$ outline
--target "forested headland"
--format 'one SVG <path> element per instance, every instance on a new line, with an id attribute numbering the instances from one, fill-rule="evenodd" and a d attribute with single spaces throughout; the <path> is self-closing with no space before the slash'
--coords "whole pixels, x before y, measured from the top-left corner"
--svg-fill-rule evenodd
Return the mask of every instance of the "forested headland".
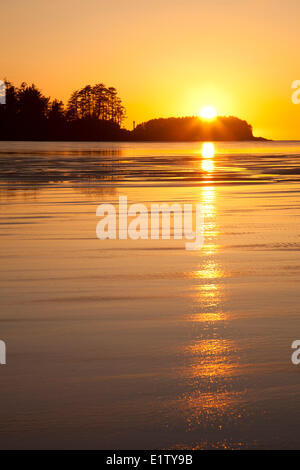
<path id="1" fill-rule="evenodd" d="M 219 116 L 210 121 L 203 120 L 198 117 L 189 117 L 158 119 L 154 119 L 137 126 L 131 134 L 133 140 L 140 141 L 150 140 L 157 141 L 236 141 L 259 140 L 266 140 L 262 138 L 257 138 L 253 136 L 252 126 L 245 121 L 233 116 Z"/>
<path id="2" fill-rule="evenodd" d="M 30 85 L 23 83 L 18 87 L 5 80 L 6 95 L 4 104 L 0 104 L 0 140 L 14 140 L 91 141 L 209 141 L 262 140 L 253 136 L 252 126 L 245 121 L 232 116 L 226 117 L 220 116 L 211 121 L 205 121 L 197 117 L 154 119 L 138 125 L 132 132 L 122 127 L 126 115 L 126 111 L 116 89 L 100 83 L 93 86 L 89 85 L 73 92 L 66 105 L 62 101 L 45 96 L 34 84 Z"/>
<path id="3" fill-rule="evenodd" d="M 6 81 L 6 103 L 0 106 L 0 140 L 112 140 L 127 140 L 129 132 L 121 128 L 122 122 L 125 116 L 125 110 L 115 88 L 106 86 L 100 83 L 93 86 L 88 85 L 81 89 L 73 92 L 65 107 L 61 100 L 47 98 L 34 84 L 28 85 L 23 82 L 19 88 Z"/>

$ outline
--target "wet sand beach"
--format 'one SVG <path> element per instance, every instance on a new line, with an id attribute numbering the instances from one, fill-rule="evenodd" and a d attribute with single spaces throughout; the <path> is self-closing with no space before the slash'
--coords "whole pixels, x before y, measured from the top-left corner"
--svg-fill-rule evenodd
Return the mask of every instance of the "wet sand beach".
<path id="1" fill-rule="evenodd" d="M 144 449 L 269 448 L 300 448 L 300 367 L 291 363 L 291 341 L 300 338 L 299 286 L 300 276 L 300 142 L 278 142 L 215 143 L 213 155 L 205 154 L 202 143 L 140 143 L 0 142 L 0 232 L 1 248 L 0 281 L 1 297 L 0 338 L 7 344 L 7 364 L 0 367 L 0 449 L 59 448 Z M 127 195 L 129 201 L 149 205 L 154 202 L 201 204 L 204 212 L 204 246 L 199 251 L 186 251 L 183 240 L 99 240 L 96 236 L 96 207 L 102 203 L 118 204 L 119 195 Z"/>

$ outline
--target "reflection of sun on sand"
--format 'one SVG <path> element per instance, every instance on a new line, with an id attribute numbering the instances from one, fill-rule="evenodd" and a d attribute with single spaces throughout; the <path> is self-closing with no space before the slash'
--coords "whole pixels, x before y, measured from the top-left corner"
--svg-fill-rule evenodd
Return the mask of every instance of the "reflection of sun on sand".
<path id="1" fill-rule="evenodd" d="M 216 226 L 216 213 L 215 200 L 216 196 L 215 192 L 215 188 L 211 186 L 204 186 L 201 190 L 201 195 L 200 202 L 202 210 L 204 217 L 204 244 L 202 248 L 202 252 L 206 254 L 211 254 L 215 252 L 217 248 L 217 245 L 211 242 L 215 241 L 215 238 L 218 233 Z"/>
<path id="2" fill-rule="evenodd" d="M 242 392 L 238 392 L 232 389 L 232 378 L 238 376 L 241 372 L 241 365 L 239 359 L 239 349 L 235 341 L 231 339 L 224 338 L 221 332 L 223 329 L 218 326 L 221 320 L 225 322 L 229 320 L 219 311 L 220 303 L 218 300 L 215 305 L 216 313 L 208 313 L 199 315 L 201 322 L 206 321 L 205 334 L 203 338 L 201 333 L 195 340 L 185 347 L 185 355 L 188 359 L 189 363 L 185 370 L 185 376 L 188 381 L 192 385 L 189 392 L 182 396 L 180 405 L 186 418 L 186 424 L 189 430 L 206 425 L 209 415 L 213 415 L 218 422 L 223 423 L 224 412 L 233 419 L 239 419 L 243 413 Z M 195 316 L 192 321 L 197 322 Z M 196 444 L 200 445 L 201 440 Z M 199 331 L 203 331 L 202 327 Z"/>
<path id="3" fill-rule="evenodd" d="M 216 213 L 215 206 L 215 200 L 216 196 L 215 192 L 215 188 L 211 186 L 206 186 L 202 188 L 201 200 L 201 204 L 203 212 L 205 217 L 211 217 L 209 218 L 215 217 Z"/>
<path id="4" fill-rule="evenodd" d="M 210 339 L 205 339 L 207 340 L 198 341 L 186 348 L 186 353 L 194 356 L 201 357 L 202 360 L 200 364 L 197 362 L 191 366 L 190 372 L 192 376 L 213 377 L 232 375 L 238 364 L 228 362 L 227 359 L 233 352 L 237 352 L 237 347 L 234 341 L 225 339 Z"/>
<path id="5" fill-rule="evenodd" d="M 243 412 L 240 402 L 240 393 L 233 392 L 228 384 L 234 376 L 240 374 L 239 352 L 236 342 L 231 339 L 224 337 L 224 326 L 229 320 L 228 314 L 222 310 L 224 295 L 222 280 L 229 275 L 216 258 L 218 247 L 216 243 L 217 230 L 216 215 L 216 189 L 212 186 L 201 187 L 200 201 L 204 215 L 204 236 L 205 242 L 199 254 L 199 263 L 194 271 L 190 272 L 190 276 L 195 280 L 191 289 L 192 307 L 192 313 L 188 315 L 188 320 L 193 323 L 194 338 L 184 347 L 184 353 L 187 359 L 188 363 L 184 371 L 184 376 L 191 386 L 190 391 L 181 397 L 180 405 L 186 418 L 186 424 L 189 431 L 199 426 L 204 427 L 210 414 L 222 423 L 222 417 L 225 413 L 231 415 L 233 419 L 237 419 Z"/>
<path id="6" fill-rule="evenodd" d="M 225 413 L 235 420 L 240 418 L 243 414 L 242 392 L 233 391 L 231 383 L 232 378 L 240 374 L 241 370 L 239 359 L 239 350 L 235 341 L 224 337 L 224 324 L 229 322 L 228 314 L 222 308 L 224 293 L 222 287 L 222 279 L 228 275 L 224 270 L 221 264 L 215 259 L 216 245 L 213 244 L 214 249 L 200 253 L 199 267 L 190 274 L 196 279 L 192 289 L 193 309 L 194 313 L 190 314 L 188 319 L 193 323 L 194 337 L 183 349 L 188 362 L 183 374 L 190 385 L 190 390 L 181 397 L 179 406 L 181 407 L 186 420 L 186 425 L 189 430 L 203 428 L 211 417 L 222 424 Z M 214 188 L 203 188 L 201 200 L 204 212 L 209 220 L 209 229 L 206 222 L 206 239 L 208 232 L 213 242 L 216 235 L 216 226 L 215 192 Z M 201 437 L 196 444 L 201 447 Z"/>
<path id="7" fill-rule="evenodd" d="M 214 163 L 210 160 L 204 160 L 203 162 L 202 160 L 201 166 L 202 170 L 206 172 L 212 172 L 214 169 Z"/>
<path id="8" fill-rule="evenodd" d="M 214 156 L 215 151 L 214 144 L 210 142 L 206 142 L 202 144 L 201 154 L 203 159 L 201 163 L 201 167 L 204 172 L 208 173 L 212 173 L 214 170 L 214 164 L 212 159 Z"/>
<path id="9" fill-rule="evenodd" d="M 205 264 L 201 270 L 195 271 L 195 277 L 205 279 L 216 279 L 225 277 L 225 274 L 214 261 L 210 261 L 206 263 Z"/>
<path id="10" fill-rule="evenodd" d="M 203 142 L 201 153 L 203 158 L 205 158 L 209 159 L 214 157 L 215 152 L 215 148 L 213 143 L 211 142 L 205 142 L 204 144 Z"/>
<path id="11" fill-rule="evenodd" d="M 200 282 L 193 287 L 193 297 L 195 304 L 199 306 L 202 311 L 193 314 L 190 318 L 192 321 L 199 322 L 208 322 L 212 323 L 226 319 L 226 315 L 221 311 L 222 289 L 220 285 L 220 280 L 227 276 L 226 274 L 216 262 L 208 260 L 204 264 L 200 269 L 194 272 L 194 278 L 199 280 Z"/>

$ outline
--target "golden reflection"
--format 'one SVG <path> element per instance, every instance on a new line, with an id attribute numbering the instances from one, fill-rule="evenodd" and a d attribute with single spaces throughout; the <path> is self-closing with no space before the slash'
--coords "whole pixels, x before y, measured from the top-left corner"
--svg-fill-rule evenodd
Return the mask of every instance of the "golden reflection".
<path id="1" fill-rule="evenodd" d="M 187 393 L 182 398 L 182 405 L 186 418 L 186 425 L 188 430 L 205 427 L 209 423 L 215 423 L 217 433 L 223 427 L 228 419 L 235 421 L 239 421 L 245 413 L 241 401 L 241 392 L 237 391 L 232 388 L 232 381 L 241 374 L 240 357 L 240 351 L 235 341 L 224 337 L 224 330 L 214 324 L 210 327 L 211 333 L 202 329 L 203 333 L 185 348 L 185 356 L 189 359 L 189 365 L 186 369 L 185 374 L 188 383 L 194 383 L 194 388 Z"/>
<path id="2" fill-rule="evenodd" d="M 216 211 L 215 198 L 216 200 L 215 188 L 211 186 L 204 186 L 201 191 L 201 197 L 200 201 L 204 218 L 204 244 L 202 248 L 202 252 L 207 254 L 211 254 L 217 251 L 217 246 L 214 242 L 218 232 L 216 228 Z"/>
<path id="3" fill-rule="evenodd" d="M 206 158 L 209 159 L 213 158 L 215 154 L 215 148 L 213 143 L 209 142 L 204 142 L 202 146 L 202 152 L 201 150 L 202 157 L 206 159 Z"/>
<path id="4" fill-rule="evenodd" d="M 219 432 L 229 415 L 231 420 L 239 420 L 243 412 L 240 403 L 240 395 L 232 389 L 232 381 L 241 373 L 240 358 L 240 353 L 237 343 L 229 337 L 227 331 L 230 318 L 230 314 L 224 310 L 226 291 L 223 280 L 230 274 L 224 270 L 222 264 L 217 256 L 219 247 L 216 240 L 218 232 L 217 227 L 217 195 L 214 186 L 206 186 L 201 189 L 200 200 L 204 217 L 204 245 L 199 252 L 199 260 L 197 266 L 190 274 L 194 281 L 191 290 L 192 310 L 187 319 L 191 322 L 191 330 L 192 338 L 184 347 L 184 354 L 187 361 L 187 365 L 184 370 L 184 375 L 189 385 L 189 391 L 181 397 L 181 404 L 186 420 L 187 430 L 207 426 L 207 423 L 215 422 Z"/>
<path id="5" fill-rule="evenodd" d="M 187 425 L 189 430 L 200 426 L 200 429 L 206 428 L 207 424 L 216 425 L 216 436 L 218 436 L 221 430 L 228 419 L 235 421 L 240 420 L 243 416 L 245 414 L 243 401 L 243 392 L 238 392 L 234 394 L 230 391 L 225 391 L 221 390 L 217 393 L 208 391 L 202 394 L 200 390 L 196 390 L 191 394 L 186 394 L 182 396 L 182 407 L 186 413 L 191 413 L 187 420 Z M 197 444 L 195 441 L 193 448 L 201 448 L 201 444 L 203 441 L 203 436 Z M 222 440 L 217 447 L 223 447 Z"/>
<path id="6" fill-rule="evenodd" d="M 203 171 L 208 172 L 212 172 L 214 169 L 214 163 L 210 160 L 203 160 L 201 164 L 201 167 Z"/>
<path id="7" fill-rule="evenodd" d="M 216 312 L 206 312 L 198 314 L 194 314 L 191 320 L 195 322 L 206 323 L 206 322 L 213 323 L 217 322 L 224 321 L 227 319 L 227 315 L 223 312 L 220 311 Z"/>
<path id="8" fill-rule="evenodd" d="M 206 186 L 202 188 L 201 199 L 200 203 L 201 201 L 202 210 L 204 214 L 204 218 L 211 218 L 215 217 L 216 213 L 215 206 L 215 199 L 216 197 L 215 192 L 215 188 L 213 187 Z"/>
<path id="9" fill-rule="evenodd" d="M 202 357 L 201 363 L 196 362 L 192 366 L 189 372 L 191 376 L 204 377 L 215 377 L 233 375 L 237 365 L 229 360 L 225 359 L 233 354 L 237 354 L 237 349 L 235 344 L 232 340 L 218 339 L 209 339 L 202 341 L 198 341 L 186 348 L 186 353 L 192 356 Z"/>
<path id="10" fill-rule="evenodd" d="M 214 163 L 212 159 L 214 157 L 215 151 L 214 144 L 210 142 L 205 142 L 207 143 L 203 143 L 202 148 L 201 154 L 203 159 L 201 162 L 201 167 L 203 172 L 207 173 L 206 177 L 210 176 L 210 175 L 214 170 Z"/>
<path id="11" fill-rule="evenodd" d="M 215 279 L 225 277 L 225 273 L 221 270 L 217 263 L 213 261 L 208 261 L 202 266 L 200 270 L 195 271 L 195 277 L 205 279 Z"/>
<path id="12" fill-rule="evenodd" d="M 189 363 L 185 370 L 185 376 L 189 384 L 194 384 L 193 388 L 183 397 L 182 407 L 186 417 L 186 426 L 190 430 L 199 426 L 204 427 L 210 422 L 212 415 L 220 430 L 229 417 L 234 421 L 240 419 L 243 413 L 240 403 L 240 393 L 231 388 L 233 380 L 241 374 L 240 353 L 237 343 L 226 336 L 226 328 L 223 323 L 228 323 L 228 318 L 220 310 L 222 301 L 216 300 L 211 312 L 199 313 L 193 317 L 194 330 L 198 333 L 190 344 L 185 347 L 184 353 Z M 203 296 L 199 301 L 199 310 L 203 302 Z M 219 288 L 214 285 L 216 293 Z M 198 323 L 199 329 L 195 328 Z"/>

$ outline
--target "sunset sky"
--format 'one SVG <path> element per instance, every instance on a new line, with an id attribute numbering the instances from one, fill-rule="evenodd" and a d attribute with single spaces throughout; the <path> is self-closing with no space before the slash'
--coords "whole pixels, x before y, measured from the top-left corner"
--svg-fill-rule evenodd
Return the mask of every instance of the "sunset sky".
<path id="1" fill-rule="evenodd" d="M 299 58 L 300 30 L 300 0 L 111 0 L 11 0 L 1 4 L 1 43 L 0 78 L 6 78 L 18 85 L 22 81 L 35 82 L 45 94 L 67 101 L 72 91 L 85 85 L 102 82 L 109 86 L 115 86 L 126 107 L 128 118 L 125 124 L 131 129 L 133 119 L 136 123 L 157 117 L 196 115 L 204 105 L 214 106 L 220 115 L 234 115 L 246 120 L 253 125 L 255 135 L 278 139 L 300 139 L 300 105 L 291 103 L 292 81 L 300 79 Z"/>

